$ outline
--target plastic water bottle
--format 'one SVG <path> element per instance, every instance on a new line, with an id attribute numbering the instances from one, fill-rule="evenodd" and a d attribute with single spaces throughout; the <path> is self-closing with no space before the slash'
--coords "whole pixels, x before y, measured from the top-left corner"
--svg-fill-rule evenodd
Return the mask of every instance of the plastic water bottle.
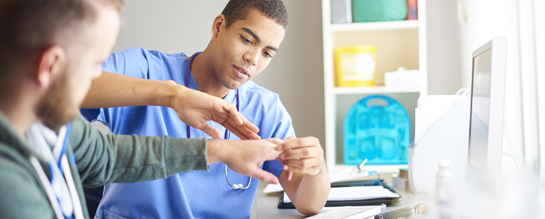
<path id="1" fill-rule="evenodd" d="M 451 214 L 452 202 L 452 188 L 451 184 L 452 180 L 452 173 L 449 168 L 450 160 L 446 159 L 438 162 L 439 168 L 436 174 L 436 198 L 439 216 L 439 218 L 444 219 L 448 219 L 452 218 Z"/>

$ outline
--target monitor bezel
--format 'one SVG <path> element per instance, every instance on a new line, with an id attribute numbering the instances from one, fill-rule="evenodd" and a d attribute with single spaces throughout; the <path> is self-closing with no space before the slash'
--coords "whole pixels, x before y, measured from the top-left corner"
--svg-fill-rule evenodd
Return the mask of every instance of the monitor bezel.
<path id="1" fill-rule="evenodd" d="M 475 72 L 475 58 L 489 50 L 492 52 L 491 57 L 490 94 L 489 117 L 487 156 L 486 167 L 484 167 L 485 175 L 479 176 L 487 188 L 491 189 L 495 193 L 498 187 L 496 186 L 501 173 L 501 161 L 502 153 L 504 114 L 505 94 L 505 81 L 506 67 L 507 45 L 507 39 L 498 36 L 477 49 L 472 54 L 472 66 L 471 95 L 469 132 L 468 153 L 468 164 L 471 170 L 480 174 L 484 170 L 472 165 L 471 154 L 471 121 L 473 106 L 473 92 Z"/>

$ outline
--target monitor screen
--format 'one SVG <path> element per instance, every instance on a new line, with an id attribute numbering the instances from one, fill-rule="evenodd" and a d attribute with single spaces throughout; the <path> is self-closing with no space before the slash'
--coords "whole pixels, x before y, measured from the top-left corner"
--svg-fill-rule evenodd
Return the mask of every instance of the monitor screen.
<path id="1" fill-rule="evenodd" d="M 492 57 L 492 48 L 490 48 L 474 57 L 473 62 L 473 71 L 472 88 L 471 103 L 470 124 L 469 147 L 469 164 L 480 169 L 486 167 L 488 154 L 489 122 L 491 83 Z"/>

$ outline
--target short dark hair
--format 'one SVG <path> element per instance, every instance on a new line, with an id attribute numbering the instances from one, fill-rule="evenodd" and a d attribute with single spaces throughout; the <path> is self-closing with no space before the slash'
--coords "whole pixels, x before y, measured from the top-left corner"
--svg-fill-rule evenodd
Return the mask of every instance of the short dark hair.
<path id="1" fill-rule="evenodd" d="M 97 3 L 114 6 L 119 12 L 123 4 L 122 0 L 0 0 L 0 77 L 4 77 L 8 73 L 21 65 L 31 57 L 37 53 L 53 45 L 63 45 L 68 37 L 74 37 L 81 29 L 87 27 L 84 24 L 92 22 L 96 20 L 97 13 L 96 8 Z"/>
<path id="2" fill-rule="evenodd" d="M 287 30 L 289 22 L 288 19 L 288 14 L 282 0 L 230 0 L 227 4 L 222 13 L 226 18 L 226 26 L 227 28 L 237 20 L 245 20 L 250 9 L 255 9 L 265 16 L 272 19 L 277 23 L 283 26 Z"/>

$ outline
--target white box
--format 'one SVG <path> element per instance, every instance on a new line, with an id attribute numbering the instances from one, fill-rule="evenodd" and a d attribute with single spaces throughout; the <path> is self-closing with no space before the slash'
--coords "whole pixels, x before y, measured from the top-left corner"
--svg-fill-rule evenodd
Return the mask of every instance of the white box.
<path id="1" fill-rule="evenodd" d="M 399 87 L 417 87 L 421 84 L 419 83 L 420 79 L 420 74 L 419 70 L 397 70 L 399 71 L 390 72 L 386 72 L 384 77 L 384 83 L 386 87 L 392 87 L 390 88 Z"/>
<path id="2" fill-rule="evenodd" d="M 409 191 L 410 189 L 409 184 L 409 180 L 405 178 L 399 177 L 398 174 L 392 174 L 392 177 L 394 188 L 399 189 L 406 191 Z"/>
<path id="3" fill-rule="evenodd" d="M 351 0 L 331 0 L 331 23 L 335 24 L 336 23 L 352 23 L 352 13 Z"/>

